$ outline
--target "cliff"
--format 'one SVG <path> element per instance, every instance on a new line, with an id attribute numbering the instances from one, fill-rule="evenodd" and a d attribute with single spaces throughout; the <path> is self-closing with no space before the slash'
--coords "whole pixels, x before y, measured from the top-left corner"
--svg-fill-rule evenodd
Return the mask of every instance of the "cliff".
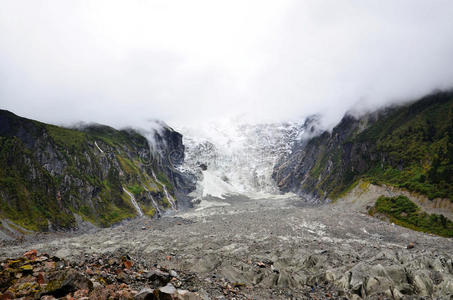
<path id="1" fill-rule="evenodd" d="M 99 226 L 108 226 L 127 218 L 131 218 L 142 213 L 149 216 L 155 216 L 164 211 L 184 204 L 184 198 L 175 198 L 176 194 L 182 196 L 192 189 L 191 182 L 181 180 L 182 175 L 173 167 L 169 167 L 170 162 L 163 158 L 161 153 L 150 150 L 148 139 L 134 130 L 118 130 L 102 125 L 93 125 L 78 129 L 69 129 L 19 117 L 8 111 L 0 110 L 0 218 L 7 219 L 24 228 L 41 231 L 77 228 L 79 223 L 84 220 Z M 154 133 L 156 146 L 184 152 L 181 135 L 166 126 Z"/>
<path id="2" fill-rule="evenodd" d="M 292 191 L 300 194 L 311 195 L 320 200 L 337 198 L 355 186 L 360 179 L 376 184 L 385 184 L 421 194 L 430 198 L 453 199 L 453 92 L 438 92 L 403 106 L 391 107 L 362 116 L 358 118 L 347 114 L 331 132 L 326 131 L 319 135 L 296 145 L 289 156 L 275 166 L 273 177 L 282 191 Z"/>

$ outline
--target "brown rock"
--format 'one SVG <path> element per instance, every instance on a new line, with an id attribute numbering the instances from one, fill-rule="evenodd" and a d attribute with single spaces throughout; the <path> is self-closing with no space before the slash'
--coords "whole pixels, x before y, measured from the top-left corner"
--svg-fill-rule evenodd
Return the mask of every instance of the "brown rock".
<path id="1" fill-rule="evenodd" d="M 37 257 L 37 250 L 33 249 L 25 253 L 24 254 L 25 257 L 30 260 L 35 260 Z"/>
<path id="2" fill-rule="evenodd" d="M 413 242 L 412 242 L 407 245 L 407 249 L 413 249 L 415 247 L 415 243 Z"/>
<path id="3" fill-rule="evenodd" d="M 54 262 L 48 261 L 50 262 L 46 262 L 45 261 L 44 266 L 46 270 L 51 270 L 55 269 L 56 265 L 56 263 Z"/>
<path id="4" fill-rule="evenodd" d="M 0 293 L 0 300 L 7 300 L 14 299 L 16 298 L 14 294 L 12 292 L 8 291 L 3 294 Z"/>
<path id="5" fill-rule="evenodd" d="M 101 300 L 114 299 L 115 295 L 115 288 L 113 285 L 109 285 L 105 287 L 100 286 L 95 289 L 89 296 L 90 300 Z"/>
<path id="6" fill-rule="evenodd" d="M 129 269 L 133 266 L 133 262 L 129 260 L 125 260 L 123 263 L 124 267 L 127 269 Z"/>
<path id="7" fill-rule="evenodd" d="M 74 294 L 74 298 L 79 299 L 85 297 L 87 297 L 89 293 L 89 290 L 85 289 L 80 289 L 82 290 L 77 290 Z"/>
<path id="8" fill-rule="evenodd" d="M 45 277 L 44 277 L 43 273 L 39 273 L 37 277 L 37 279 L 36 279 L 39 284 L 43 284 L 46 283 Z"/>
<path id="9" fill-rule="evenodd" d="M 123 283 L 121 283 L 119 287 L 121 289 L 125 289 L 129 288 L 127 284 Z"/>
<path id="10" fill-rule="evenodd" d="M 117 298 L 122 299 L 133 299 L 133 297 L 132 293 L 128 290 L 121 290 L 116 293 Z"/>

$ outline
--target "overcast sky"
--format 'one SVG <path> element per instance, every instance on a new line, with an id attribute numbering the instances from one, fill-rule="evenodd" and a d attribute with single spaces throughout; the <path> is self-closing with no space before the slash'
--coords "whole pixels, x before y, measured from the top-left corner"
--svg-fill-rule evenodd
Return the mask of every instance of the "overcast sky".
<path id="1" fill-rule="evenodd" d="M 201 126 L 208 121 L 241 115 L 255 122 L 292 120 L 314 113 L 322 113 L 327 123 L 336 122 L 346 110 L 353 108 L 367 109 L 420 96 L 437 88 L 444 89 L 453 86 L 453 0 L 393 0 L 357 1 L 291 0 L 163 1 L 81 1 L 40 1 L 2 0 L 0 12 L 0 106 L 27 117 L 59 124 L 80 121 L 104 123 L 118 127 L 127 125 L 142 126 L 147 119 L 159 118 L 174 126 Z"/>

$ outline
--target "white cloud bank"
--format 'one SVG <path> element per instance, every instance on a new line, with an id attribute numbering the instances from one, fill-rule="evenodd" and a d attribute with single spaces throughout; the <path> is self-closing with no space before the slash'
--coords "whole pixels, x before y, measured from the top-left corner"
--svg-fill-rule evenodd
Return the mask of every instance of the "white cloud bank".
<path id="1" fill-rule="evenodd" d="M 367 109 L 420 96 L 437 88 L 450 88 L 453 83 L 453 2 L 449 0 L 391 0 L 369 1 L 310 0 L 186 1 L 158 0 L 109 1 L 67 0 L 41 1 L 3 0 L 0 11 L 0 106 L 21 115 L 53 123 L 96 122 L 117 126 L 142 126 L 146 119 L 159 118 L 174 126 L 200 126 L 209 121 L 240 115 L 255 122 L 289 120 L 313 113 L 322 113 L 330 124 L 336 121 L 352 106 Z"/>

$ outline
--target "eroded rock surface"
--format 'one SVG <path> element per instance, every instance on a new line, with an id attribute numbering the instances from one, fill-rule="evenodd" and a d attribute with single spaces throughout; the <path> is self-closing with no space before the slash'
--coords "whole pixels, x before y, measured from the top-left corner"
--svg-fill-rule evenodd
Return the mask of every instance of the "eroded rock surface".
<path id="1" fill-rule="evenodd" d="M 109 264 L 108 257 L 128 256 L 133 263 L 132 270 L 147 270 L 140 275 L 141 281 L 126 271 L 115 273 L 111 279 L 128 285 L 134 291 L 142 294 L 149 288 L 153 294 L 160 293 L 169 282 L 177 290 L 185 290 L 205 299 L 299 299 L 308 298 L 389 299 L 448 298 L 453 296 L 453 240 L 425 234 L 389 224 L 350 209 L 347 203 L 307 208 L 299 198 L 275 197 L 264 199 L 250 199 L 243 197 L 230 197 L 226 199 L 204 199 L 199 208 L 154 220 L 139 218 L 116 227 L 105 229 L 92 233 L 53 240 L 49 235 L 38 243 L 26 242 L 20 245 L 1 247 L 0 254 L 2 259 L 24 255 L 24 249 L 37 249 L 39 253 L 47 253 L 61 257 L 71 264 L 80 264 L 85 267 L 87 263 L 104 266 Z"/>

